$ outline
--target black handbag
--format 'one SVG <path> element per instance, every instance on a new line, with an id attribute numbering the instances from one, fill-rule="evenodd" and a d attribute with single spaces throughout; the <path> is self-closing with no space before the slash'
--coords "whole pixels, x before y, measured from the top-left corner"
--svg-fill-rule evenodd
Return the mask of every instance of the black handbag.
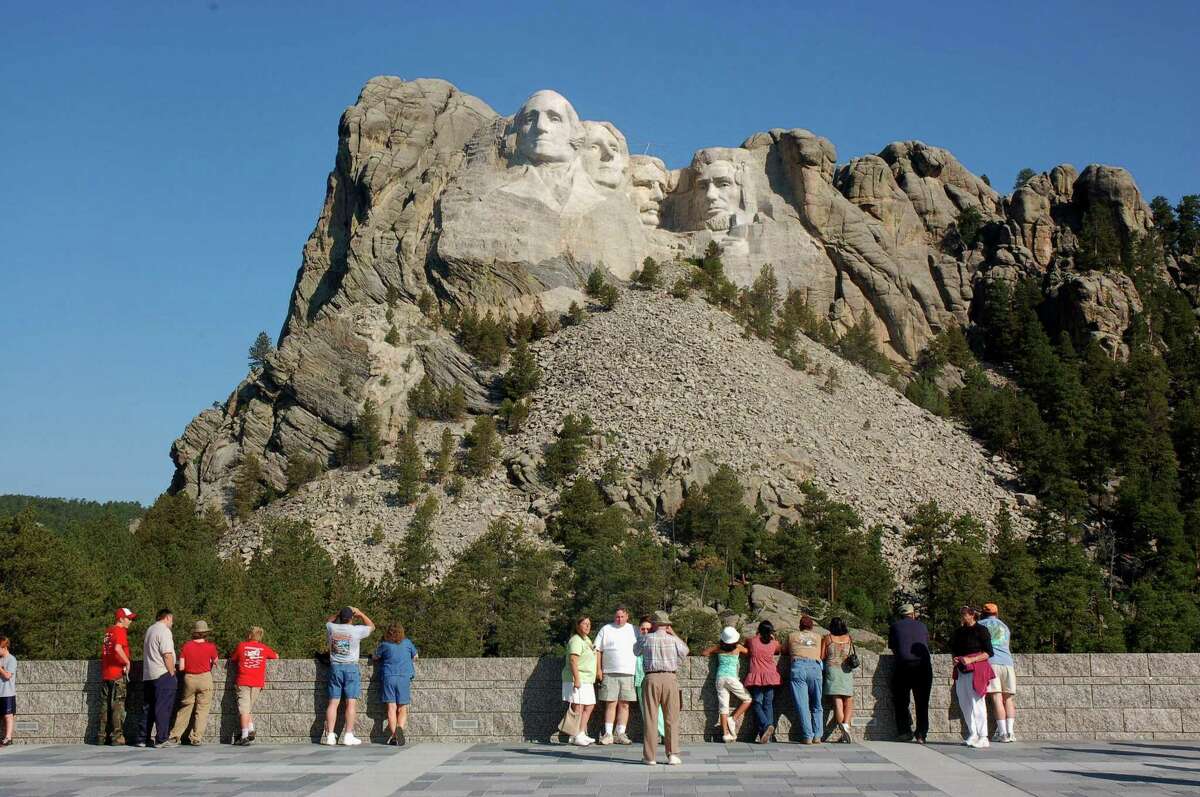
<path id="1" fill-rule="evenodd" d="M 844 665 L 848 670 L 852 671 L 861 667 L 861 660 L 858 654 L 852 637 L 850 638 L 851 647 L 851 651 L 844 661 Z"/>

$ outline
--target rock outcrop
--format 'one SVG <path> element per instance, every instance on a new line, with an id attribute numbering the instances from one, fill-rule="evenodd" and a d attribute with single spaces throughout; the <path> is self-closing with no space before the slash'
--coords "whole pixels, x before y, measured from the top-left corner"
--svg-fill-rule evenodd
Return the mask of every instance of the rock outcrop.
<path id="1" fill-rule="evenodd" d="M 176 468 L 172 489 L 193 495 L 201 506 L 228 509 L 234 471 L 250 452 L 259 457 L 269 485 L 282 492 L 288 466 L 302 459 L 328 463 L 368 398 L 380 409 L 385 439 L 392 440 L 407 419 L 407 392 L 427 375 L 438 386 L 461 385 L 473 412 L 494 408 L 494 374 L 481 369 L 434 319 L 469 308 L 504 316 L 543 312 L 553 317 L 584 300 L 580 283 L 596 267 L 622 281 L 649 255 L 666 262 L 696 256 L 716 242 L 733 282 L 747 286 L 769 262 L 784 289 L 796 289 L 841 331 L 865 317 L 896 362 L 912 361 L 937 331 L 967 322 L 977 281 L 1069 269 L 1080 221 L 1092 203 L 1106 203 L 1129 237 L 1147 229 L 1150 214 L 1127 171 L 1108 166 L 1058 167 L 1004 199 L 943 149 L 917 141 L 898 142 L 840 167 L 833 143 L 805 129 L 773 130 L 752 135 L 739 147 L 701 149 L 687 167 L 672 171 L 654 157 L 630 156 L 622 133 L 609 123 L 584 120 L 567 99 L 551 91 L 536 92 L 510 117 L 441 80 L 371 79 L 341 119 L 336 164 L 328 179 L 323 209 L 305 248 L 277 351 L 239 384 L 222 407 L 201 411 L 171 448 Z M 1101 337 L 1113 354 L 1137 299 L 1132 287 L 1082 275 L 1060 293 L 1077 314 L 1076 327 Z M 984 225 L 979 242 L 968 247 L 957 233 L 957 219 L 970 208 Z M 735 402 L 718 369 L 693 386 L 697 393 Z M 802 416 L 812 395 L 791 386 L 790 411 Z M 643 355 L 665 374 L 688 364 L 653 359 L 662 353 L 649 346 Z M 750 458 L 730 439 L 727 458 Z M 650 504 L 665 498 L 637 493 Z"/>

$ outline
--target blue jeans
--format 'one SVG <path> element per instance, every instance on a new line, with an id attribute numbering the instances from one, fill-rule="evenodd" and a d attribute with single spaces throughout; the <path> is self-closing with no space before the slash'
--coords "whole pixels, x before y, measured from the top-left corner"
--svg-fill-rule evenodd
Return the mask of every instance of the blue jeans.
<path id="1" fill-rule="evenodd" d="M 752 699 L 752 708 L 760 735 L 768 726 L 775 726 L 774 697 L 776 686 L 748 686 Z"/>
<path id="2" fill-rule="evenodd" d="M 816 660 L 799 658 L 792 662 L 790 685 L 798 717 L 800 733 L 805 741 L 820 736 L 823 727 L 822 686 L 822 664 Z"/>

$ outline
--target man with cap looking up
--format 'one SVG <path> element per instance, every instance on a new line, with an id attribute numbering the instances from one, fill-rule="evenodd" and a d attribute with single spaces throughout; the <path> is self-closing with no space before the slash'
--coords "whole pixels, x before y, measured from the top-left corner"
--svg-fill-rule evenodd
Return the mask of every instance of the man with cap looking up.
<path id="1" fill-rule="evenodd" d="M 105 745 L 125 745 L 124 733 L 125 705 L 131 659 L 127 631 L 137 615 L 129 609 L 123 607 L 116 610 L 114 624 L 107 628 L 102 642 L 101 671 L 102 687 L 101 691 L 100 742 Z"/>
<path id="2" fill-rule="evenodd" d="M 894 654 L 892 680 L 892 693 L 898 733 L 897 741 L 914 741 L 924 745 L 929 727 L 929 715 L 928 710 L 933 678 L 930 654 L 928 629 L 924 623 L 916 619 L 916 610 L 912 603 L 905 603 L 899 609 L 900 616 L 889 628 L 888 646 Z M 916 721 L 916 730 L 914 735 L 909 708 L 910 694 L 915 705 Z"/>
<path id="3" fill-rule="evenodd" d="M 1016 686 L 1015 663 L 1011 651 L 1011 630 L 998 616 L 998 606 L 994 603 L 984 603 L 983 608 L 983 616 L 979 623 L 986 628 L 990 635 L 993 649 L 993 655 L 989 662 L 995 674 L 988 686 L 988 695 L 992 702 L 996 721 L 996 727 L 993 737 L 993 741 L 1010 743 L 1016 741 L 1014 729 L 1015 715 L 1015 690 Z"/>
<path id="4" fill-rule="evenodd" d="M 652 632 L 639 637 L 634 648 L 635 655 L 642 656 L 645 671 L 644 698 L 641 708 L 644 728 L 643 763 L 655 766 L 657 742 L 656 722 L 658 710 L 662 707 L 664 716 L 665 744 L 669 765 L 683 764 L 679 754 L 679 725 L 681 700 L 676 673 L 689 652 L 687 645 L 674 634 L 669 614 L 663 610 L 654 613 Z"/>
<path id="5" fill-rule="evenodd" d="M 327 745 L 338 744 L 335 729 L 339 705 L 343 699 L 347 702 L 341 744 L 348 746 L 360 745 L 361 741 L 353 733 L 356 716 L 356 705 L 361 693 L 361 680 L 359 668 L 360 642 L 371 634 L 375 627 L 369 617 L 355 607 L 344 607 L 335 615 L 330 617 L 326 625 L 330 659 L 328 682 L 329 701 L 326 709 L 325 724 L 321 743 Z M 361 626 L 353 622 L 357 619 L 361 619 Z"/>
<path id="6" fill-rule="evenodd" d="M 216 645 L 207 639 L 209 628 L 204 619 L 193 622 L 191 639 L 181 647 L 178 668 L 183 678 L 180 703 L 169 741 L 174 744 L 180 743 L 189 725 L 194 722 L 188 735 L 189 743 L 194 746 L 202 745 L 214 689 L 211 668 L 220 655 Z"/>

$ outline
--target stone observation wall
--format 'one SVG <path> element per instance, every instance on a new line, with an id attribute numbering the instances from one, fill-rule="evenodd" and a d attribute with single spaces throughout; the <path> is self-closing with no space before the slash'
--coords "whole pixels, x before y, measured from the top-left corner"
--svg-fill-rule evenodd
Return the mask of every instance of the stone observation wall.
<path id="1" fill-rule="evenodd" d="M 1018 655 L 1018 734 L 1025 739 L 1117 739 L 1200 738 L 1200 654 L 1079 654 L 1075 655 Z M 472 742 L 551 738 L 564 709 L 560 699 L 560 658 L 419 659 L 410 712 L 409 737 L 415 741 Z M 16 742 L 75 743 L 95 741 L 98 725 L 99 669 L 96 661 L 20 661 Z M 267 743 L 302 743 L 316 740 L 325 703 L 325 667 L 314 660 L 284 660 L 269 663 L 268 684 L 256 708 L 257 738 Z M 889 738 L 895 733 L 889 685 L 891 658 L 862 651 L 863 666 L 856 675 L 856 729 L 867 738 Z M 710 661 L 694 656 L 680 674 L 683 711 L 682 730 L 685 741 L 712 739 L 717 716 Z M 958 712 L 951 707 L 949 656 L 936 656 L 930 740 L 958 740 Z M 236 691 L 220 663 L 213 673 L 217 691 L 206 739 L 228 741 L 236 728 Z M 360 712 L 356 734 L 379 740 L 385 723 L 371 666 L 363 664 L 363 681 L 368 684 L 366 712 Z M 779 738 L 791 738 L 792 703 L 786 676 L 775 703 L 781 714 Z M 140 715 L 140 689 L 131 681 L 126 730 L 131 739 Z M 635 718 L 630 732 L 640 739 L 640 723 Z M 750 739 L 748 726 L 739 735 Z"/>

